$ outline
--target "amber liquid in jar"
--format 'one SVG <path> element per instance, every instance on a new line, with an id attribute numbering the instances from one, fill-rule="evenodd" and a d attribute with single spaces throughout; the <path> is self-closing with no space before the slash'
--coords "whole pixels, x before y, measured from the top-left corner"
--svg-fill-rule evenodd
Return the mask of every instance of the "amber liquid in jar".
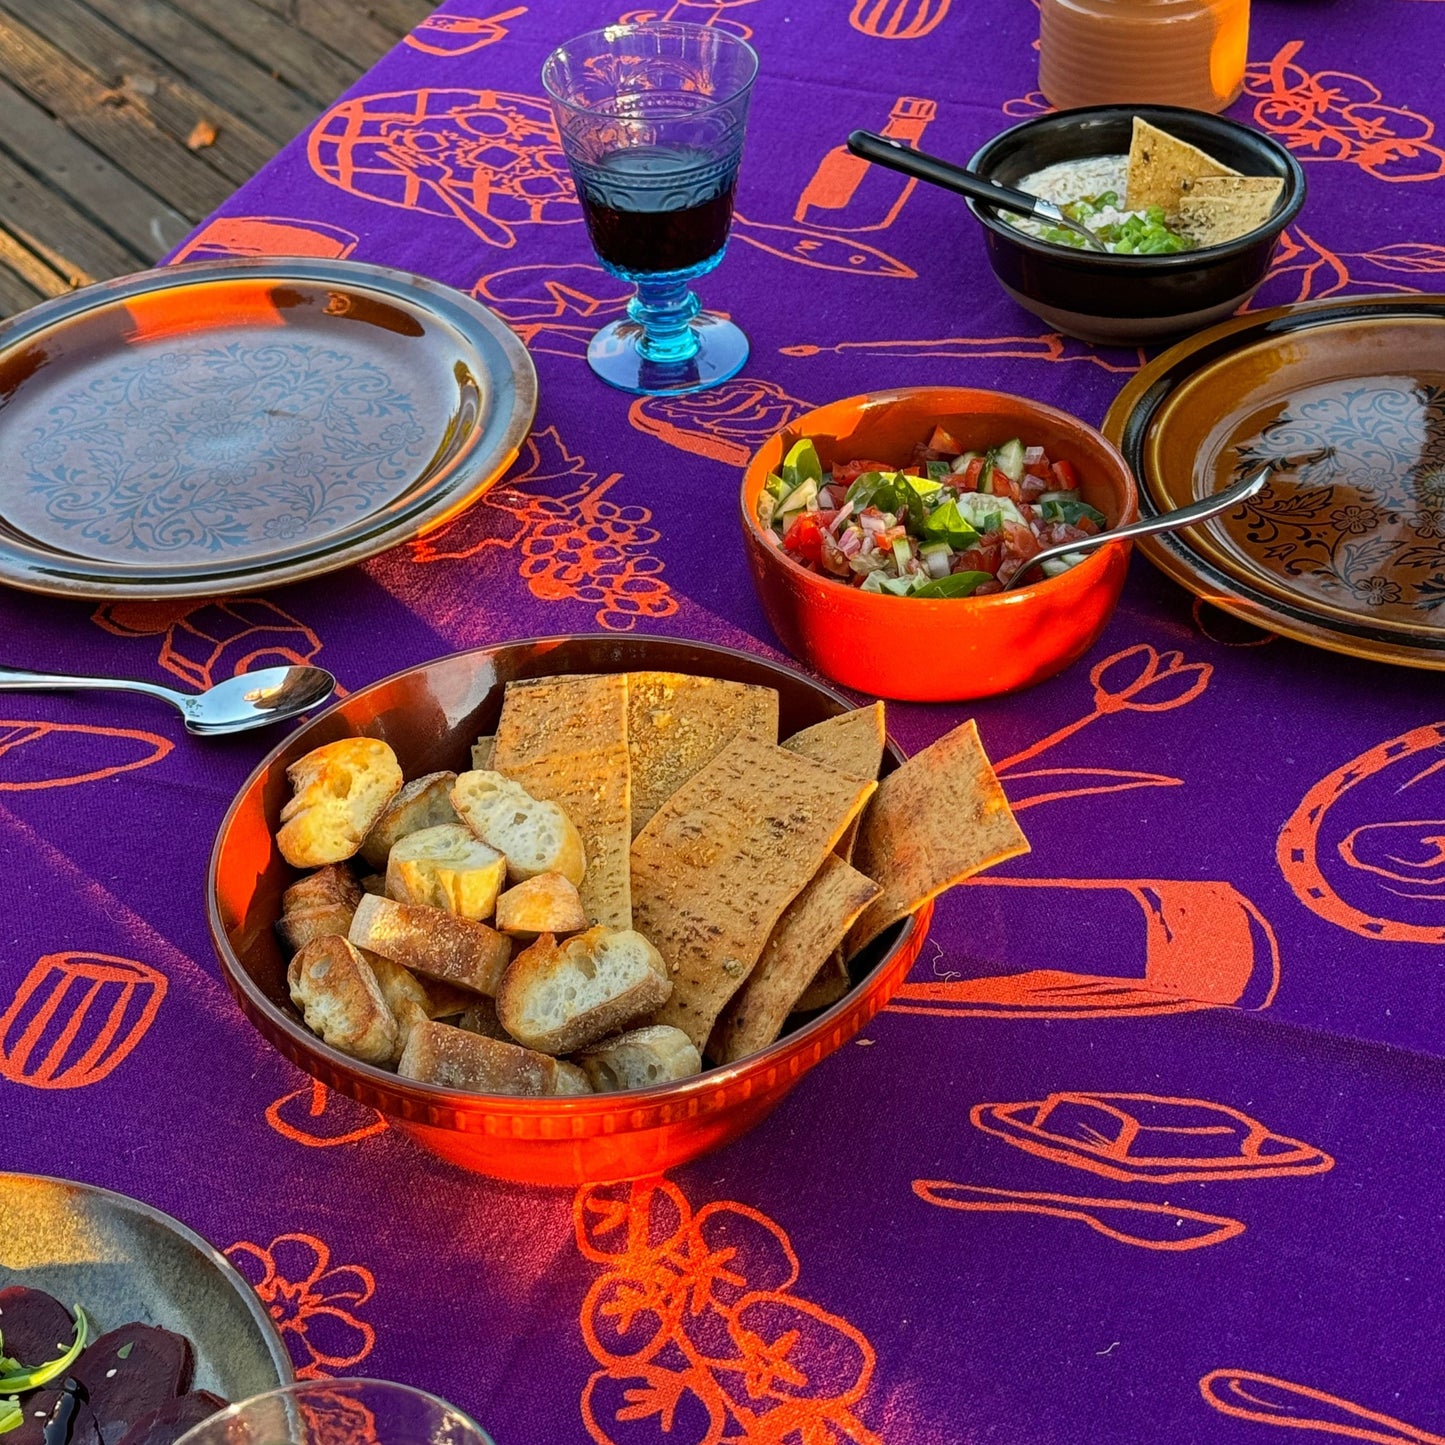
<path id="1" fill-rule="evenodd" d="M 1222 110 L 1241 94 L 1248 45 L 1249 0 L 1040 0 L 1040 90 L 1057 109 L 1112 103 L 1166 104 L 1213 112 Z"/>

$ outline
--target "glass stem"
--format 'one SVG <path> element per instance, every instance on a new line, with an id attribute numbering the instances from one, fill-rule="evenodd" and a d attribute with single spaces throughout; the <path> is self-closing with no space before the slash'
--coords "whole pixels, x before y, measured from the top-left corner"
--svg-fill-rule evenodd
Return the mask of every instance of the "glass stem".
<path id="1" fill-rule="evenodd" d="M 700 302 L 684 281 L 671 276 L 638 282 L 637 293 L 628 303 L 628 316 L 643 328 L 643 334 L 637 343 L 639 352 L 649 361 L 660 363 L 685 362 L 697 354 L 700 343 L 690 324 L 700 309 Z"/>

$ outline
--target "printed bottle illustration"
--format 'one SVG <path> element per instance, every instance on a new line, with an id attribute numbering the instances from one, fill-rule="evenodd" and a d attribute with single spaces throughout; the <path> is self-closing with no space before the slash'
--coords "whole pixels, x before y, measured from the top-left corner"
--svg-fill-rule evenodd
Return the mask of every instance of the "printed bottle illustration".
<path id="1" fill-rule="evenodd" d="M 800 197 L 794 216 L 795 221 L 843 232 L 860 232 L 886 229 L 891 226 L 917 184 L 916 180 L 868 163 L 839 144 L 823 157 Z M 900 97 L 893 107 L 882 136 L 915 149 L 936 114 L 936 102 L 924 98 Z"/>

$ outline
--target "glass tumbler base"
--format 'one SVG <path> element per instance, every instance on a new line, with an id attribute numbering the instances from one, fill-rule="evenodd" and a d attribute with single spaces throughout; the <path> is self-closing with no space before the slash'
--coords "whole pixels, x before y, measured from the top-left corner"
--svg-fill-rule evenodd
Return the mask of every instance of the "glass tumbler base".
<path id="1" fill-rule="evenodd" d="M 619 320 L 598 331 L 589 342 L 587 356 L 592 371 L 607 384 L 626 392 L 645 395 L 667 395 L 684 394 L 714 386 L 735 376 L 747 363 L 750 345 L 744 332 L 730 320 L 706 311 L 698 313 L 687 325 L 699 344 L 695 353 L 685 360 L 673 362 L 651 361 L 641 354 L 638 345 L 642 329 L 632 320 Z"/>

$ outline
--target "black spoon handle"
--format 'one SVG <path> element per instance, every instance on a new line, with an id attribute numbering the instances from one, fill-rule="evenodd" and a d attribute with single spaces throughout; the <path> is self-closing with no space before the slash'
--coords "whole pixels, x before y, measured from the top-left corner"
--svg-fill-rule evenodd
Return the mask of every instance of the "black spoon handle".
<path id="1" fill-rule="evenodd" d="M 848 149 L 860 158 L 965 196 L 1026 215 L 1050 219 L 1057 213 L 1053 207 L 1039 198 L 985 178 L 960 166 L 917 151 L 879 135 L 862 130 L 854 130 L 847 139 Z"/>

